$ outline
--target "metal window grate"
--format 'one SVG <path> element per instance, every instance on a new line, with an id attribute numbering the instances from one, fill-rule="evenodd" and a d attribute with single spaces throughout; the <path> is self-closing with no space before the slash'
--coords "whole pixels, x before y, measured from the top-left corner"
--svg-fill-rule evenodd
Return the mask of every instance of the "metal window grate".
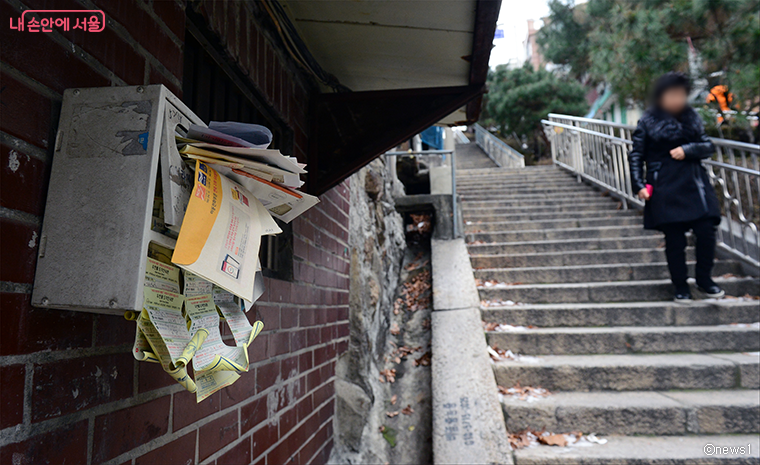
<path id="1" fill-rule="evenodd" d="M 190 109 L 205 122 L 213 121 L 237 121 L 247 123 L 263 124 L 273 131 L 273 141 L 270 147 L 279 149 L 284 153 L 292 153 L 293 133 L 288 126 L 276 117 L 274 112 L 264 101 L 243 75 L 237 69 L 233 63 L 215 42 L 215 36 L 206 28 L 193 21 L 189 11 L 185 41 L 183 88 L 183 99 Z M 260 257 L 264 275 L 279 279 L 291 280 L 293 264 L 292 226 L 277 221 L 284 232 L 276 236 L 263 236 L 261 244 Z"/>

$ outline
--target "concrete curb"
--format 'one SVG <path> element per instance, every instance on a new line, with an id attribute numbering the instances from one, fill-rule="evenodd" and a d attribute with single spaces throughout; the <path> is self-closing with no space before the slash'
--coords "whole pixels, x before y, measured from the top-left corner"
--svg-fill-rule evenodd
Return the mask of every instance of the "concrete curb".
<path id="1" fill-rule="evenodd" d="M 465 244 L 462 239 L 432 241 L 433 296 L 432 334 L 433 454 L 434 464 L 513 464 L 512 456 L 502 411 L 498 400 L 496 384 L 492 366 L 486 351 L 486 343 L 479 312 L 479 299 Z"/>

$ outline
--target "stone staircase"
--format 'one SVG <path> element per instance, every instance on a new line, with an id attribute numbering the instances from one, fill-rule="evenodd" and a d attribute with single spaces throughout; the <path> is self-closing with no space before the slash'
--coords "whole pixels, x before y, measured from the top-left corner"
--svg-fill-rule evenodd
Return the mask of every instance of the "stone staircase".
<path id="1" fill-rule="evenodd" d="M 482 321 L 521 327 L 485 333 L 489 345 L 521 356 L 493 363 L 497 384 L 507 388 L 517 385 L 548 388 L 553 394 L 531 403 L 504 395 L 502 406 L 508 431 L 535 430 L 593 433 L 609 438 L 607 444 L 565 448 L 542 446 L 514 451 L 517 464 L 628 464 L 759 463 L 760 403 L 760 328 L 760 301 L 747 299 L 699 300 L 688 306 L 674 304 L 664 253 L 664 239 L 659 233 L 643 230 L 639 211 L 621 209 L 619 202 L 586 185 L 559 168 L 544 166 L 513 170 L 481 167 L 485 161 L 459 167 L 457 181 L 465 224 L 466 240 L 482 303 Z M 713 275 L 729 296 L 759 295 L 760 283 L 755 277 L 743 277 L 739 263 L 731 260 L 717 260 Z M 703 449 L 708 443 L 717 446 L 751 446 L 750 455 L 737 453 L 706 455 Z M 467 158 L 476 160 L 476 151 Z"/>

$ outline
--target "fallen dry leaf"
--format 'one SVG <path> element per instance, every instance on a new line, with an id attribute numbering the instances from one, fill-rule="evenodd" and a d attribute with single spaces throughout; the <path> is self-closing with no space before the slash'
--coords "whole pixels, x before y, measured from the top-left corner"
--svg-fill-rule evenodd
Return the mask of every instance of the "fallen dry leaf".
<path id="1" fill-rule="evenodd" d="M 483 327 L 485 331 L 493 331 L 498 325 L 498 323 L 488 322 L 483 322 Z"/>
<path id="2" fill-rule="evenodd" d="M 431 320 L 429 319 L 424 319 L 422 322 L 422 328 L 428 330 L 430 329 L 431 325 Z"/>
<path id="3" fill-rule="evenodd" d="M 537 440 L 541 443 L 546 445 L 563 447 L 567 445 L 567 440 L 564 435 L 560 434 L 551 434 L 543 436 L 538 436 Z"/>
<path id="4" fill-rule="evenodd" d="M 556 434 L 543 430 L 539 431 L 527 429 L 517 432 L 510 433 L 508 439 L 513 449 L 520 449 L 533 446 L 539 443 L 551 446 L 558 446 L 563 447 L 569 444 L 574 444 L 580 440 L 583 434 L 577 431 L 566 434 Z M 588 441 L 598 444 L 603 444 L 607 441 L 594 437 L 595 441 Z"/>
<path id="5" fill-rule="evenodd" d="M 395 336 L 400 334 L 400 329 L 397 323 L 394 322 L 391 326 L 390 330 L 390 334 Z"/>
<path id="6" fill-rule="evenodd" d="M 395 405 L 397 401 L 397 395 L 394 394 L 391 398 L 390 403 L 391 401 L 391 405 Z"/>
<path id="7" fill-rule="evenodd" d="M 394 306 L 393 313 L 396 315 L 398 315 L 400 310 L 403 303 L 403 301 L 401 298 L 397 298 L 395 302 L 394 301 Z"/>
<path id="8" fill-rule="evenodd" d="M 397 411 L 393 412 L 386 412 L 387 417 L 391 418 L 395 417 L 399 415 L 399 412 Z"/>
<path id="9" fill-rule="evenodd" d="M 551 392 L 541 387 L 521 386 L 519 382 L 512 388 L 506 388 L 502 386 L 497 386 L 499 392 L 503 395 L 510 396 L 522 400 L 527 400 L 532 397 L 533 398 L 547 397 L 551 395 Z"/>
<path id="10" fill-rule="evenodd" d="M 514 450 L 522 449 L 531 445 L 537 441 L 536 435 L 530 430 L 525 430 L 509 434 L 508 439 L 511 445 Z"/>
<path id="11" fill-rule="evenodd" d="M 419 358 L 414 360 L 414 365 L 415 367 L 420 366 L 430 366 L 431 362 L 431 358 L 432 354 L 428 351 Z"/>
<path id="12" fill-rule="evenodd" d="M 414 411 L 409 404 L 408 406 L 401 410 L 401 414 L 402 413 L 406 415 L 410 415 L 415 412 Z"/>
<path id="13" fill-rule="evenodd" d="M 383 382 L 388 381 L 389 383 L 393 383 L 395 382 L 396 370 L 394 369 L 385 369 L 381 371 L 380 372 L 380 381 Z"/>

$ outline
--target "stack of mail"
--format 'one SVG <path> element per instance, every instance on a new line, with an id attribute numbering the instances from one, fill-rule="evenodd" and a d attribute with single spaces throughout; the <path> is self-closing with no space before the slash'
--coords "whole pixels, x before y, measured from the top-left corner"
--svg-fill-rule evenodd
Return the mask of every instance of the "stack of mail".
<path id="1" fill-rule="evenodd" d="M 220 129 L 216 130 L 192 125 L 186 137 L 177 137 L 180 154 L 190 160 L 197 160 L 207 163 L 220 174 L 240 184 L 253 194 L 275 218 L 288 223 L 320 201 L 315 197 L 297 190 L 304 184 L 299 175 L 307 173 L 305 164 L 299 163 L 295 157 L 283 155 L 279 150 L 266 149 L 262 144 L 257 145 L 247 140 L 222 132 L 224 130 L 240 135 L 249 135 L 239 126 L 229 127 L 234 123 L 222 123 L 228 126 L 220 126 L 212 122 L 211 126 Z M 266 139 L 259 134 L 261 141 Z M 255 140 L 251 135 L 250 140 Z"/>

